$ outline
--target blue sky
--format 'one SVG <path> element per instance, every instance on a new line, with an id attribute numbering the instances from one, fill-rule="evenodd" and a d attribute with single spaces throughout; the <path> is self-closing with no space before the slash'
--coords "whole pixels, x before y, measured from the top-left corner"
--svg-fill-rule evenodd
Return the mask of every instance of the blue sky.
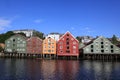
<path id="1" fill-rule="evenodd" d="M 0 33 L 3 33 L 10 30 L 27 29 L 34 29 L 42 32 L 46 34 L 53 32 L 66 33 L 64 32 L 69 31 L 75 36 L 83 36 L 88 35 L 93 36 L 93 37 L 102 35 L 106 37 L 110 37 L 114 34 L 118 36 L 120 36 L 120 0 L 0 0 Z"/>

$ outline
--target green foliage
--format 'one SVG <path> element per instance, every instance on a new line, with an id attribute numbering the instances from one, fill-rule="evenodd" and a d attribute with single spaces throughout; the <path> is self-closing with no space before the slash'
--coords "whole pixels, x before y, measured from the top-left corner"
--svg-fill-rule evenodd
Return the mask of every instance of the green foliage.
<path id="1" fill-rule="evenodd" d="M 4 34 L 0 34 L 0 43 L 5 43 L 5 39 L 6 40 L 10 37 L 14 35 L 15 34 L 11 31 L 8 31 L 8 32 Z"/>
<path id="2" fill-rule="evenodd" d="M 40 38 L 40 39 L 44 39 L 44 33 L 36 31 L 36 32 L 33 33 L 33 36 L 36 36 Z"/>
<path id="3" fill-rule="evenodd" d="M 111 42 L 116 45 L 119 44 L 119 41 L 118 41 L 116 36 L 114 34 L 111 40 L 113 40 Z"/>
<path id="4" fill-rule="evenodd" d="M 80 44 L 81 42 L 81 38 L 77 36 L 76 38 L 79 42 Z"/>

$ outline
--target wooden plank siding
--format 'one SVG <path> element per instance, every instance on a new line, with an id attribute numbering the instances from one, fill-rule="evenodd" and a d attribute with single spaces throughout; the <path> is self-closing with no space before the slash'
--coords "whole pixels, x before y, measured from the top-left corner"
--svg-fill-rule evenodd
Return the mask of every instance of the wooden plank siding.
<path id="1" fill-rule="evenodd" d="M 28 39 L 27 42 L 27 53 L 30 54 L 42 54 L 42 39 L 41 39 L 38 37 L 32 37 Z"/>
<path id="2" fill-rule="evenodd" d="M 78 58 L 79 54 L 79 49 L 78 51 L 79 45 L 79 41 L 75 38 L 74 37 L 70 32 L 66 32 L 59 40 L 57 43 L 57 56 L 77 56 Z"/>
<path id="3" fill-rule="evenodd" d="M 53 39 L 49 37 L 48 38 L 43 40 L 43 54 L 55 54 L 56 56 L 56 41 Z"/>

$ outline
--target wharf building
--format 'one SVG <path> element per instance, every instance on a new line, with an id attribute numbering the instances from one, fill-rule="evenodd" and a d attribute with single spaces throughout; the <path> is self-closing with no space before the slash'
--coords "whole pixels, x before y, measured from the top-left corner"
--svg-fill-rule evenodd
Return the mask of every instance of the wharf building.
<path id="1" fill-rule="evenodd" d="M 101 36 L 96 39 L 90 42 L 87 46 L 83 47 L 84 48 L 80 50 L 83 50 L 84 57 L 91 58 L 99 59 L 103 58 L 106 59 L 115 58 L 119 57 L 120 53 L 120 48 L 113 44 L 107 39 L 102 36 Z"/>
<path id="2" fill-rule="evenodd" d="M 66 32 L 63 36 L 61 36 L 57 43 L 57 57 L 60 58 L 65 58 L 63 57 L 67 58 L 65 57 L 70 58 L 74 57 L 73 58 L 75 57 L 78 58 L 79 56 L 79 50 L 78 49 L 79 45 L 79 41 L 75 38 L 74 37 L 70 32 Z"/>

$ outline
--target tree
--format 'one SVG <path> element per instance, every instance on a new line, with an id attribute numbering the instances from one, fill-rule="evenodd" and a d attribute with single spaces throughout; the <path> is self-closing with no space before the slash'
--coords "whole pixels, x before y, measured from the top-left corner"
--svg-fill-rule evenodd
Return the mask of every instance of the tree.
<path id="1" fill-rule="evenodd" d="M 116 36 L 114 34 L 111 40 L 113 40 L 111 42 L 116 45 L 120 42 L 118 41 Z"/>
<path id="2" fill-rule="evenodd" d="M 36 36 L 40 38 L 40 39 L 44 39 L 44 33 L 37 31 L 33 33 L 33 36 Z"/>
<path id="3" fill-rule="evenodd" d="M 79 42 L 80 43 L 81 43 L 81 39 L 82 40 L 78 35 L 76 38 Z"/>
<path id="4" fill-rule="evenodd" d="M 15 34 L 11 31 L 8 31 L 8 32 L 4 34 L 0 34 L 0 43 L 5 43 L 5 39 L 6 40 Z"/>

